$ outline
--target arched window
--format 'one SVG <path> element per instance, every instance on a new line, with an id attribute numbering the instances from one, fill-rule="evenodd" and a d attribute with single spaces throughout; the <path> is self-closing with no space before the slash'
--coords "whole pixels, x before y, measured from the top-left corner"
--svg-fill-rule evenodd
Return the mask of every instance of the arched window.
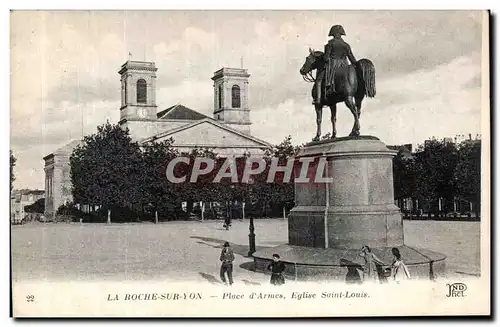
<path id="1" fill-rule="evenodd" d="M 137 82 L 137 103 L 147 103 L 147 84 L 145 80 L 143 79 L 139 79 Z"/>
<path id="2" fill-rule="evenodd" d="M 240 108 L 241 104 L 240 97 L 240 87 L 237 85 L 233 85 L 232 88 L 232 107 L 235 108 Z"/>
<path id="3" fill-rule="evenodd" d="M 223 101 L 222 102 L 223 98 L 223 85 L 221 84 L 219 85 L 218 94 L 218 108 L 221 109 L 222 109 Z"/>

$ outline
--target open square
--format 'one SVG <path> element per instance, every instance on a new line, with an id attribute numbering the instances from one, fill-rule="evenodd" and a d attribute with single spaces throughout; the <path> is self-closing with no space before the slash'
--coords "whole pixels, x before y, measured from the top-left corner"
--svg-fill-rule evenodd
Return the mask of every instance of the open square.
<path id="1" fill-rule="evenodd" d="M 223 242 L 229 241 L 235 253 L 234 272 L 235 283 L 253 284 L 269 283 L 269 275 L 251 271 L 253 260 L 247 257 L 248 249 L 248 220 L 235 220 L 231 229 L 227 231 L 222 226 L 222 221 L 188 222 L 172 222 L 157 224 L 40 224 L 12 226 L 12 253 L 13 281 L 94 281 L 105 280 L 120 281 L 145 280 L 184 281 L 188 280 L 219 284 L 219 256 Z M 447 255 L 446 267 L 447 275 L 456 277 L 479 276 L 480 268 L 480 222 L 471 222 L 404 221 L 404 236 L 406 245 L 424 247 Z M 257 250 L 287 243 L 287 221 L 283 219 L 255 219 L 255 227 Z"/>

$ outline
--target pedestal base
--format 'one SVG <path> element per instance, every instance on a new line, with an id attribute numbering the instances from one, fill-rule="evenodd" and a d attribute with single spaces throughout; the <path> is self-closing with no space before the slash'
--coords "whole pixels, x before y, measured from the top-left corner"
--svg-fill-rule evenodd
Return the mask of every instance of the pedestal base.
<path id="1" fill-rule="evenodd" d="M 312 247 L 325 247 L 325 235 L 328 235 L 328 248 L 345 249 L 359 249 L 365 245 L 375 248 L 382 247 L 397 247 L 403 245 L 402 216 L 398 208 L 392 204 L 375 206 L 335 206 L 328 208 L 326 214 L 323 206 L 298 206 L 293 209 L 288 217 L 289 245 Z M 325 226 L 325 215 L 327 221 Z"/>
<path id="2" fill-rule="evenodd" d="M 357 138 L 345 138 L 307 145 L 298 153 L 297 158 L 304 162 L 311 161 L 308 172 L 316 172 L 315 178 L 304 179 L 299 177 L 295 179 L 295 207 L 291 210 L 288 222 L 289 237 L 288 244 L 295 246 L 320 247 L 342 249 L 358 249 L 365 245 L 375 248 L 390 247 L 398 247 L 404 244 L 403 235 L 402 216 L 399 208 L 394 203 L 392 160 L 396 153 L 375 137 L 364 136 Z M 302 170 L 297 168 L 294 176 L 301 176 Z M 324 176 L 330 179 L 321 181 L 318 176 Z M 319 164 L 322 159 L 324 168 Z"/>
<path id="3" fill-rule="evenodd" d="M 286 267 L 284 274 L 288 278 L 294 280 L 337 281 L 343 282 L 351 280 L 354 275 L 363 273 L 358 269 L 364 264 L 363 258 L 359 256 L 360 250 L 329 249 L 286 245 L 279 246 L 258 251 L 253 254 L 256 271 L 265 272 L 268 265 L 272 260 L 272 253 L 278 253 Z M 415 248 L 404 245 L 397 247 L 402 255 L 403 262 L 407 265 L 412 279 L 424 279 L 431 280 L 439 277 L 443 277 L 445 273 L 445 255 L 425 249 Z M 392 247 L 372 248 L 372 250 L 381 260 L 389 265 L 392 263 L 393 256 L 391 251 Z"/>

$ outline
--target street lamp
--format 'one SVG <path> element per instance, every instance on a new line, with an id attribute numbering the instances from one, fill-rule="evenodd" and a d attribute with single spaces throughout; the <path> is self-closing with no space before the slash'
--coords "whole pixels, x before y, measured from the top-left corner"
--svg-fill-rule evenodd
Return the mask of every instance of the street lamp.
<path id="1" fill-rule="evenodd" d="M 253 253 L 256 251 L 255 246 L 254 219 L 253 214 L 250 214 L 249 225 L 249 248 L 248 257 L 252 257 Z M 253 180 L 251 176 L 250 177 L 248 183 L 247 190 L 248 188 L 247 194 L 247 198 L 251 206 L 252 203 L 251 196 L 251 185 L 253 184 Z"/>

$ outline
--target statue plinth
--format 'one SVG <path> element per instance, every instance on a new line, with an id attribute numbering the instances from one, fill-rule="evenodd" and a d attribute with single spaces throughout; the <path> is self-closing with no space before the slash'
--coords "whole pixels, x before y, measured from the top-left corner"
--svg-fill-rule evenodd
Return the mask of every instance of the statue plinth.
<path id="1" fill-rule="evenodd" d="M 258 270 L 265 267 L 267 261 L 271 259 L 272 253 L 280 254 L 282 261 L 289 264 L 288 273 L 299 277 L 321 276 L 337 280 L 344 278 L 348 267 L 357 267 L 363 263 L 358 253 L 363 245 L 367 245 L 383 260 L 389 264 L 392 262 L 391 247 L 398 247 L 413 276 L 431 279 L 444 272 L 444 255 L 423 249 L 415 249 L 404 245 L 402 214 L 394 202 L 392 159 L 396 154 L 377 138 L 372 136 L 361 136 L 354 138 L 340 138 L 335 140 L 309 143 L 298 154 L 297 159 L 308 157 L 316 159 L 325 158 L 327 162 L 325 166 L 323 177 L 332 178 L 329 182 L 319 181 L 295 182 L 295 205 L 288 218 L 288 245 L 281 246 L 256 252 L 253 257 Z M 297 170 L 295 176 L 299 175 Z"/>
<path id="2" fill-rule="evenodd" d="M 328 183 L 315 183 L 313 179 L 310 183 L 295 183 L 295 206 L 291 212 L 288 220 L 289 230 L 289 245 L 345 249 L 360 249 L 364 244 L 373 247 L 395 247 L 403 245 L 403 234 L 402 217 L 399 209 L 394 203 L 392 160 L 397 152 L 389 150 L 379 139 L 352 138 L 324 143 L 311 144 L 302 149 L 297 157 L 326 157 L 325 177 L 329 177 L 333 180 Z"/>

